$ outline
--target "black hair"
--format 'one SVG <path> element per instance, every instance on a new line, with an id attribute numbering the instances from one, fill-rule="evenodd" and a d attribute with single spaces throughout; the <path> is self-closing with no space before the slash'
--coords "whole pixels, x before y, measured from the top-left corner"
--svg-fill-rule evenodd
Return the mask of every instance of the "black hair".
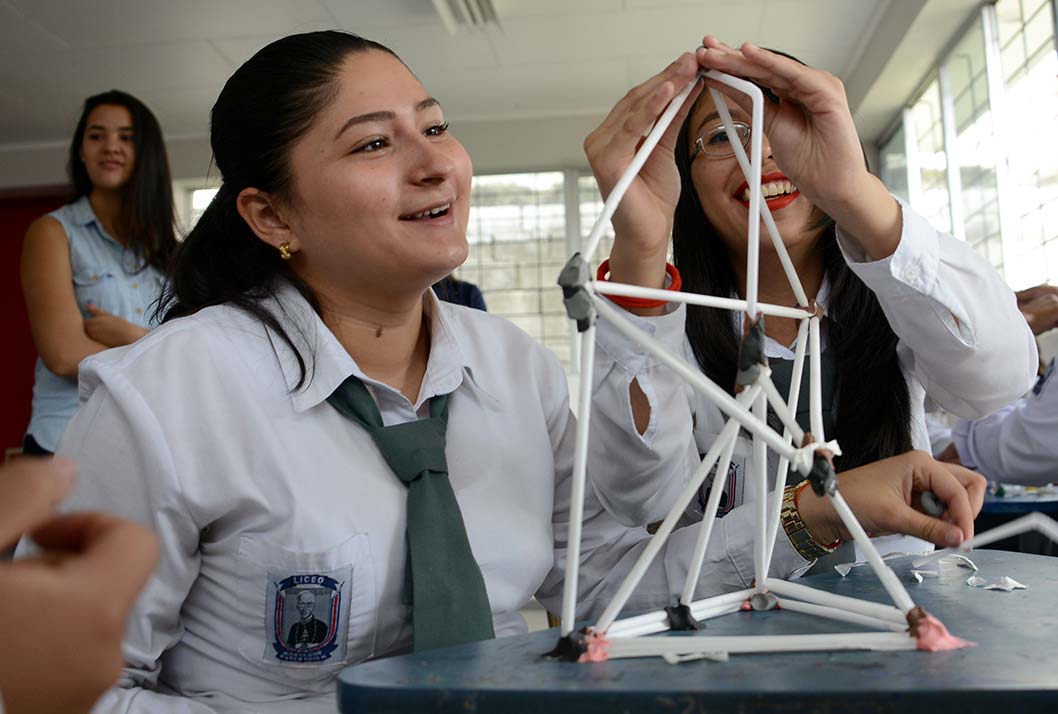
<path id="1" fill-rule="evenodd" d="M 261 241 L 239 214 L 235 203 L 240 192 L 251 186 L 281 199 L 290 199 L 292 179 L 289 155 L 294 144 L 311 127 L 316 117 L 338 94 L 337 80 L 343 61 L 351 54 L 375 50 L 398 56 L 380 44 L 345 31 L 321 31 L 282 37 L 259 50 L 228 79 L 211 112 L 210 141 L 223 184 L 175 255 L 168 288 L 159 308 L 167 321 L 216 304 L 232 304 L 259 319 L 295 351 L 301 374 L 297 387 L 303 386 L 307 373 L 304 359 L 286 331 L 260 301 L 273 296 L 283 281 L 293 285 L 319 313 L 319 302 L 308 285 L 295 274 L 276 249 Z"/>
<path id="2" fill-rule="evenodd" d="M 86 99 L 71 142 L 67 169 L 77 197 L 89 196 L 94 188 L 81 157 L 84 136 L 89 115 L 96 108 L 102 105 L 117 105 L 127 109 L 132 119 L 134 157 L 132 173 L 123 191 L 118 228 L 123 244 L 143 259 L 143 267 L 150 265 L 162 272 L 166 271 L 177 245 L 174 228 L 174 213 L 171 176 L 163 136 L 158 122 L 153 114 L 140 100 L 120 90 L 109 90 Z"/>
<path id="3" fill-rule="evenodd" d="M 818 226 L 825 276 L 829 280 L 828 315 L 828 350 L 833 350 L 835 366 L 835 437 L 842 445 L 843 455 L 834 459 L 838 470 L 846 470 L 911 450 L 910 397 L 896 351 L 898 341 L 873 292 L 850 270 L 837 244 L 834 221 L 822 213 Z M 737 291 L 736 279 L 727 247 L 706 216 L 691 177 L 689 128 L 693 111 L 689 113 L 676 140 L 675 157 L 681 180 L 681 192 L 674 215 L 673 238 L 674 261 L 683 279 L 683 290 L 726 297 Z M 687 305 L 686 333 L 698 364 L 708 377 L 733 393 L 740 338 L 729 310 Z"/>

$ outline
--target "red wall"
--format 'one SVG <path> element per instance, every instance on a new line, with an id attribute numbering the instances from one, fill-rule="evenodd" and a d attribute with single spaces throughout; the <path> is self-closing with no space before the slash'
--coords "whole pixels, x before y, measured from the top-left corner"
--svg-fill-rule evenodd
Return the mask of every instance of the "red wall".
<path id="1" fill-rule="evenodd" d="M 3 376 L 3 394 L 0 412 L 0 450 L 20 445 L 30 416 L 34 366 L 37 356 L 30 334 L 19 274 L 22 241 L 26 230 L 33 220 L 65 203 L 68 199 L 50 192 L 49 196 L 39 197 L 0 199 L 0 306 L 0 335 L 4 341 L 0 352 L 0 372 Z"/>

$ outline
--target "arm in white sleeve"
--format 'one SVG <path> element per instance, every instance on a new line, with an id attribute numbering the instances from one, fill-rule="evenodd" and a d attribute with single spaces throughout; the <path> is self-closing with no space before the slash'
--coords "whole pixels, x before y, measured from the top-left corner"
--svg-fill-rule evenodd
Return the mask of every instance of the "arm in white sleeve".
<path id="1" fill-rule="evenodd" d="M 180 608 L 199 571 L 198 529 L 184 506 L 164 431 L 138 392 L 112 366 L 87 363 L 81 365 L 82 392 L 88 384 L 92 395 L 68 425 L 57 451 L 78 464 L 79 478 L 63 510 L 103 510 L 139 523 L 155 531 L 160 545 L 160 563 L 129 615 L 123 647 L 126 666 L 116 686 L 104 694 L 93 710 L 93 714 L 210 714 L 214 710 L 197 702 L 153 691 L 159 682 L 162 654 L 181 638 Z"/>
<path id="2" fill-rule="evenodd" d="M 652 538 L 644 528 L 623 526 L 602 506 L 593 489 L 586 488 L 578 583 L 577 620 L 597 618 L 612 599 L 620 585 Z M 754 504 L 745 504 L 716 521 L 698 581 L 696 599 L 749 587 L 754 576 L 753 541 L 755 519 Z M 562 415 L 552 420 L 552 442 L 555 448 L 554 566 L 537 593 L 537 598 L 553 613 L 560 612 L 563 582 L 566 572 L 573 456 L 577 420 L 564 403 Z M 683 587 L 699 530 L 696 524 L 677 527 L 652 563 L 621 615 L 627 616 L 675 604 Z M 770 571 L 776 577 L 796 577 L 812 564 L 799 556 L 784 534 L 780 533 L 777 538 Z"/>
<path id="3" fill-rule="evenodd" d="M 931 454 L 937 458 L 952 442 L 952 428 L 938 417 L 928 410 L 925 415 L 926 421 L 926 427 L 929 437 Z"/>
<path id="4" fill-rule="evenodd" d="M 595 363 L 588 458 L 590 481 L 601 504 L 621 523 L 631 526 L 641 526 L 663 518 L 698 461 L 692 430 L 692 416 L 688 388 L 682 380 L 639 345 L 630 340 L 605 320 L 597 322 Z M 655 317 L 641 317 L 626 312 L 622 313 L 674 354 L 684 356 L 686 307 L 682 304 L 670 313 Z M 639 433 L 634 422 L 629 390 L 634 378 L 652 406 L 649 422 L 644 434 Z"/>
<path id="5" fill-rule="evenodd" d="M 930 397 L 941 407 L 964 418 L 980 418 L 1019 398 L 1030 386 L 1038 363 L 1034 338 L 1017 308 L 1015 297 L 998 273 L 966 244 L 936 229 L 902 202 L 903 231 L 896 251 L 885 259 L 869 262 L 863 252 L 838 229 L 838 242 L 851 269 L 874 292 L 900 343 L 898 349 L 902 363 L 912 369 Z"/>
<path id="6" fill-rule="evenodd" d="M 1016 404 L 974 421 L 959 419 L 953 431 L 953 439 L 961 461 L 965 466 L 975 469 L 992 480 L 1025 485 L 1044 485 L 1058 480 L 1058 388 L 1055 384 L 1055 362 L 1053 362 L 1030 395 Z"/>

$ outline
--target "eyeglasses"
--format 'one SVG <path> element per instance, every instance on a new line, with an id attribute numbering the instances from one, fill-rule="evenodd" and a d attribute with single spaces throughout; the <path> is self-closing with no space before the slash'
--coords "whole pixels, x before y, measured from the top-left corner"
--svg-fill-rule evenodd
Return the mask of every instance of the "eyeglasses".
<path id="1" fill-rule="evenodd" d="M 721 123 L 711 128 L 694 141 L 690 159 L 692 163 L 702 153 L 714 158 L 722 158 L 734 155 L 735 151 L 727 133 L 725 126 Z M 741 122 L 732 122 L 743 148 L 747 148 L 751 133 L 751 126 Z"/>

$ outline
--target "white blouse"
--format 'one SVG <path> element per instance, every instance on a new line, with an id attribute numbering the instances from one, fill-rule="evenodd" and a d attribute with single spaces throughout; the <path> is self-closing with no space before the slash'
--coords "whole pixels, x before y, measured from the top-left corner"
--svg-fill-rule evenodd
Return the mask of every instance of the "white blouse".
<path id="1" fill-rule="evenodd" d="M 1036 342 L 1017 308 L 1014 295 L 995 270 L 964 243 L 933 228 L 902 202 L 903 231 L 896 252 L 881 261 L 865 262 L 867 258 L 838 228 L 837 241 L 851 270 L 874 292 L 898 339 L 897 354 L 910 394 L 912 447 L 931 452 L 923 407 L 927 393 L 940 406 L 962 417 L 981 417 L 1019 398 L 1032 383 L 1037 362 Z M 591 445 L 588 468 L 602 504 L 621 522 L 633 527 L 662 519 L 727 420 L 719 409 L 602 319 L 597 330 Z M 626 316 L 693 365 L 698 365 L 685 332 L 686 308 L 682 305 L 659 317 Z M 725 487 L 724 520 L 760 496 L 744 470 L 750 451 L 749 440 L 740 437 Z M 635 378 L 651 404 L 651 416 L 645 432 L 640 436 L 633 422 L 628 386 Z M 893 536 L 875 539 L 882 553 L 932 550 L 932 545 L 915 538 Z M 766 355 L 793 359 L 792 350 L 767 338 Z M 701 503 L 695 502 L 686 511 L 691 520 L 701 518 Z M 620 471 L 604 466 L 615 462 L 625 466 Z M 774 481 L 775 466 L 771 458 L 768 473 Z M 817 298 L 825 305 L 826 284 Z"/>

